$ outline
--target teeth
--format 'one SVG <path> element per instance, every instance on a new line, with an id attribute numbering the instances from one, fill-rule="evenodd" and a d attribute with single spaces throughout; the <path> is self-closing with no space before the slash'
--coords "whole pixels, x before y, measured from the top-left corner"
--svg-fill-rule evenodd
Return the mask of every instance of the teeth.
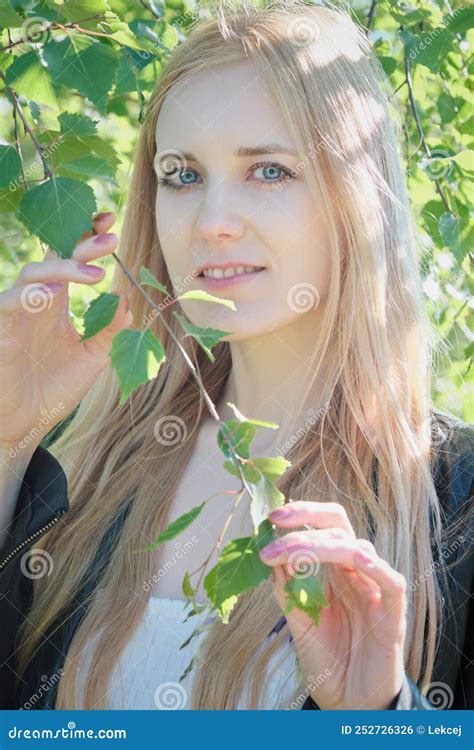
<path id="1" fill-rule="evenodd" d="M 259 269 L 257 267 L 251 266 L 245 267 L 239 267 L 223 269 L 208 269 L 203 272 L 203 276 L 211 278 L 225 278 L 244 273 L 249 272 L 254 272 Z"/>

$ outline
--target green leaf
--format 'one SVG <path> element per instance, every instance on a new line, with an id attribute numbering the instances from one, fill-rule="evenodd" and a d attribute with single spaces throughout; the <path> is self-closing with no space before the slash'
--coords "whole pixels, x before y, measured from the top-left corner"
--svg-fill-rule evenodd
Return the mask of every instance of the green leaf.
<path id="1" fill-rule="evenodd" d="M 90 37 L 84 38 L 75 34 L 60 42 L 48 42 L 42 50 L 55 85 L 62 85 L 76 90 L 81 94 L 89 98 L 99 111 L 105 114 L 106 110 L 107 96 L 114 82 L 118 65 L 118 54 L 109 44 L 97 42 L 91 42 Z"/>
<path id="2" fill-rule="evenodd" d="M 84 315 L 84 333 L 81 338 L 83 341 L 92 337 L 104 328 L 110 324 L 114 317 L 121 298 L 117 295 L 108 293 L 103 293 L 99 296 L 92 300 Z"/>
<path id="3" fill-rule="evenodd" d="M 159 534 L 156 540 L 150 545 L 138 551 L 140 552 L 151 551 L 158 547 L 161 544 L 174 538 L 189 526 L 201 512 L 206 502 L 205 500 L 201 505 L 195 507 L 190 511 L 184 514 L 170 524 L 163 532 Z"/>
<path id="4" fill-rule="evenodd" d="M 58 117 L 61 133 L 65 136 L 71 135 L 82 136 L 96 135 L 98 122 L 84 115 L 75 113 L 62 112 Z"/>
<path id="5" fill-rule="evenodd" d="M 435 73 L 439 73 L 440 66 L 457 42 L 455 34 L 462 34 L 474 26 L 474 8 L 470 7 L 465 7 L 456 11 L 453 15 L 445 19 L 444 25 L 440 25 L 432 30 L 427 29 L 417 36 L 412 49 L 409 54 L 411 61 L 425 66 Z"/>
<path id="6" fill-rule="evenodd" d="M 40 143 L 46 147 L 51 146 L 49 157 L 55 171 L 67 177 L 78 174 L 88 177 L 106 176 L 115 179 L 117 167 L 120 161 L 112 145 L 102 139 L 97 135 L 82 136 L 72 135 L 63 135 L 55 131 L 46 131 L 39 136 Z"/>
<path id="7" fill-rule="evenodd" d="M 250 419 L 244 416 L 238 409 L 235 404 L 230 402 L 226 402 L 227 404 L 234 412 L 239 421 L 248 423 L 253 425 L 257 427 L 264 427 L 274 429 L 278 429 L 279 425 L 273 422 L 263 421 L 262 420 Z"/>
<path id="8" fill-rule="evenodd" d="M 148 268 L 141 266 L 139 273 L 140 283 L 143 285 L 148 285 L 153 287 L 157 289 L 166 295 L 168 295 L 168 291 L 166 287 L 162 283 L 158 281 L 154 275 Z"/>
<path id="9" fill-rule="evenodd" d="M 231 335 L 232 332 L 223 331 L 210 328 L 202 328 L 192 325 L 187 319 L 176 312 L 173 313 L 180 323 L 186 335 L 188 335 L 195 339 L 197 342 L 206 353 L 209 359 L 214 362 L 215 358 L 211 351 L 219 342 L 224 336 Z"/>
<path id="10" fill-rule="evenodd" d="M 226 457 L 231 458 L 235 453 L 242 458 L 249 459 L 249 454 L 250 446 L 256 434 L 256 427 L 252 424 L 248 422 L 241 422 L 229 420 L 222 423 L 218 432 L 217 438 L 218 446 Z"/>
<path id="11" fill-rule="evenodd" d="M 271 575 L 271 567 L 262 562 L 258 553 L 260 549 L 273 541 L 273 531 L 270 523 L 265 520 L 259 527 L 258 535 L 236 539 L 229 542 L 224 546 L 217 565 L 211 569 L 204 579 L 204 586 L 210 600 L 217 609 L 223 623 L 227 625 L 230 614 L 238 599 L 239 595 L 259 585 Z"/>
<path id="12" fill-rule="evenodd" d="M 17 185 L 14 190 L 4 188 L 0 188 L 0 212 L 4 213 L 13 212 L 17 212 L 22 198 L 26 192 L 24 188 Z"/>
<path id="13" fill-rule="evenodd" d="M 283 505 L 285 500 L 284 494 L 280 492 L 273 482 L 269 481 L 266 477 L 262 476 L 258 483 L 249 485 L 248 490 L 251 495 L 251 504 L 250 509 L 255 531 L 256 533 L 259 526 L 262 521 L 267 518 L 269 513 Z"/>
<path id="14" fill-rule="evenodd" d="M 196 593 L 190 581 L 189 572 L 186 572 L 182 583 L 182 590 L 184 595 L 186 599 L 194 599 Z"/>
<path id="15" fill-rule="evenodd" d="M 472 225 L 448 212 L 444 212 L 441 216 L 438 223 L 440 233 L 446 244 L 458 261 L 462 261 L 465 255 L 470 248 L 470 244 L 472 240 Z M 466 229 L 468 230 L 466 238 Z"/>
<path id="16" fill-rule="evenodd" d="M 81 21 L 90 16 L 94 16 L 100 14 L 105 14 L 108 8 L 107 0 L 69 0 L 60 4 L 60 9 L 61 13 L 68 21 L 73 22 Z M 80 25 L 84 28 L 88 28 L 86 22 Z M 102 19 L 97 19 L 96 24 L 101 20 Z"/>
<path id="17" fill-rule="evenodd" d="M 241 463 L 241 468 L 246 481 L 256 484 L 261 480 L 262 476 L 266 477 L 270 481 L 274 481 L 280 477 L 291 463 L 282 457 L 258 457 Z M 240 478 L 240 474 L 238 469 L 231 460 L 224 462 L 224 468 L 232 474 Z"/>
<path id="18" fill-rule="evenodd" d="M 89 186 L 79 181 L 63 178 L 53 178 L 29 190 L 22 198 L 17 215 L 31 233 L 37 236 L 59 254 L 62 258 L 69 258 L 84 232 L 92 230 L 92 217 L 96 210 L 96 203 L 94 193 Z"/>
<path id="19" fill-rule="evenodd" d="M 176 298 L 179 300 L 192 300 L 207 301 L 212 302 L 223 305 L 235 311 L 235 304 L 232 300 L 216 297 L 210 294 L 203 290 L 190 290 L 181 295 Z"/>
<path id="20" fill-rule="evenodd" d="M 110 353 L 112 365 L 117 374 L 120 388 L 120 406 L 124 403 L 129 395 L 138 387 L 157 375 L 162 364 L 166 359 L 164 348 L 160 340 L 148 328 L 143 331 L 137 331 L 129 329 L 124 329 L 114 336 Z"/>
<path id="21" fill-rule="evenodd" d="M 456 162 L 461 169 L 467 174 L 471 176 L 474 174 L 474 150 L 464 150 L 452 157 L 452 160 Z"/>
<path id="22" fill-rule="evenodd" d="M 56 172 L 59 176 L 75 178 L 77 176 L 81 176 L 87 179 L 94 179 L 104 178 L 114 182 L 116 185 L 115 174 L 115 169 L 106 161 L 93 155 L 88 155 L 81 158 L 57 167 Z"/>
<path id="23" fill-rule="evenodd" d="M 309 575 L 295 573 L 293 577 L 289 579 L 284 586 L 284 590 L 288 595 L 286 602 L 285 612 L 289 612 L 296 607 L 310 616 L 316 626 L 319 624 L 321 609 L 329 605 L 327 600 L 321 583 L 315 575 Z"/>
<path id="24" fill-rule="evenodd" d="M 21 159 L 16 148 L 11 146 L 0 145 L 0 187 L 6 186 L 17 178 L 20 173 L 21 167 Z"/>
<path id="25" fill-rule="evenodd" d="M 5 28 L 14 28 L 22 25 L 26 20 L 16 12 L 8 0 L 3 0 L 0 3 L 0 27 Z"/>
<path id="26" fill-rule="evenodd" d="M 6 73 L 6 83 L 13 88 L 16 93 L 24 96 L 29 100 L 33 100 L 52 107 L 57 108 L 57 100 L 53 85 L 48 71 L 42 64 L 37 52 L 31 51 L 15 58 L 14 62 L 10 65 Z"/>

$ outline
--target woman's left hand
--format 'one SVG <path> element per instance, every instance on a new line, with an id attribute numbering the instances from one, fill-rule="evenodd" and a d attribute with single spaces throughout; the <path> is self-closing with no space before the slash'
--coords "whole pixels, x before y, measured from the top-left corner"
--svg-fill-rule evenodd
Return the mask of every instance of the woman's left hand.
<path id="1" fill-rule="evenodd" d="M 285 615 L 298 655 L 298 659 L 309 693 L 320 709 L 386 709 L 401 689 L 404 678 L 404 644 L 406 628 L 406 578 L 378 556 L 370 541 L 357 538 L 343 506 L 339 503 L 295 501 L 269 514 L 269 521 L 286 530 L 308 524 L 314 529 L 291 532 L 260 550 L 261 560 L 272 567 L 275 593 L 282 610 L 288 597 L 282 587 L 303 564 L 311 575 L 317 575 L 320 562 L 334 565 L 331 588 L 324 593 L 330 605 L 322 609 L 317 627 L 308 614 L 295 607 Z M 268 550 L 277 552 L 272 558 L 262 554 Z"/>

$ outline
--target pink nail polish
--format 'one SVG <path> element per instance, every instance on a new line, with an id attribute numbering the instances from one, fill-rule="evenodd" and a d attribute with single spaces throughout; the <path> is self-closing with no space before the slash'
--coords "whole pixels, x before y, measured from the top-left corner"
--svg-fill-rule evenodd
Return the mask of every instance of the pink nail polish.
<path id="1" fill-rule="evenodd" d="M 281 552 L 281 548 L 278 544 L 274 546 L 270 546 L 261 550 L 260 553 L 263 557 L 269 559 L 273 557 L 275 557 Z"/>
<path id="2" fill-rule="evenodd" d="M 115 237 L 115 235 L 111 233 L 104 233 L 96 236 L 94 240 L 94 244 L 100 244 L 98 245 L 110 243 L 111 239 Z"/>
<path id="3" fill-rule="evenodd" d="M 78 268 L 81 272 L 97 277 L 101 276 L 103 273 L 103 269 L 99 267 L 93 266 L 88 265 L 83 263 L 79 263 Z"/>
<path id="4" fill-rule="evenodd" d="M 286 507 L 282 507 L 273 511 L 268 515 L 272 519 L 278 520 L 287 518 L 292 513 L 291 509 Z"/>

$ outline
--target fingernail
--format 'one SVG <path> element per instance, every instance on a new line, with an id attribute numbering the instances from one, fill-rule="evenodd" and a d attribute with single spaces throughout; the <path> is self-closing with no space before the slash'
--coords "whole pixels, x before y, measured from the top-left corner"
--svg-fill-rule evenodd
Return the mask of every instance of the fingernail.
<path id="1" fill-rule="evenodd" d="M 89 274 L 93 276 L 97 277 L 103 274 L 103 269 L 99 267 L 93 266 L 88 265 L 83 263 L 79 263 L 78 268 L 81 272 Z"/>
<path id="2" fill-rule="evenodd" d="M 273 511 L 269 514 L 269 518 L 277 520 L 283 519 L 287 517 L 291 514 L 292 510 L 291 509 L 286 507 L 282 507 Z"/>
<path id="3" fill-rule="evenodd" d="M 278 545 L 271 545 L 271 546 L 264 548 L 260 550 L 260 554 L 264 557 L 268 559 L 269 559 L 278 555 L 281 551 L 281 547 Z"/>
<path id="4" fill-rule="evenodd" d="M 109 243 L 111 239 L 115 239 L 115 235 L 112 233 L 104 233 L 97 235 L 94 240 L 94 243 L 99 244 L 104 244 Z"/>
<path id="5" fill-rule="evenodd" d="M 373 565 L 373 560 L 370 556 L 363 552 L 359 551 L 358 550 L 355 554 L 354 558 L 356 563 L 364 566 Z"/>
<path id="6" fill-rule="evenodd" d="M 98 214 L 96 218 L 104 219 L 105 218 L 109 218 L 113 216 L 113 212 L 105 212 Z"/>

